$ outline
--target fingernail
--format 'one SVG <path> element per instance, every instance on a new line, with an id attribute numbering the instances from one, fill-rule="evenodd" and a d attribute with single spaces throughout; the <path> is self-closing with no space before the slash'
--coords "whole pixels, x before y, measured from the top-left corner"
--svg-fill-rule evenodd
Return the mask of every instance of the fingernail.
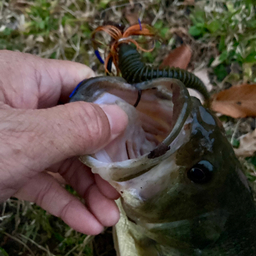
<path id="1" fill-rule="evenodd" d="M 128 117 L 127 115 L 119 106 L 115 105 L 100 105 L 100 106 L 103 110 L 107 116 L 108 118 L 111 130 L 112 136 L 115 137 L 117 136 L 124 131 L 128 123 Z"/>

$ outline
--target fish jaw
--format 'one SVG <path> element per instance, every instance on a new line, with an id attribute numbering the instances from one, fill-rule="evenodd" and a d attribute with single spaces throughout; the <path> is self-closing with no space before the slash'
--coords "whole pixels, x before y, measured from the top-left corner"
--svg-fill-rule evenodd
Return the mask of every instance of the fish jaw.
<path id="1" fill-rule="evenodd" d="M 148 172 L 175 152 L 184 142 L 188 138 L 189 116 L 191 101 L 189 96 L 187 90 L 181 82 L 174 79 L 165 78 L 143 83 L 137 84 L 128 88 L 127 84 L 113 78 L 108 85 L 104 84 L 104 90 L 96 86 L 96 92 L 92 93 L 92 88 L 101 79 L 97 78 L 86 82 L 85 89 L 89 91 L 90 97 L 78 91 L 78 95 L 75 94 L 75 98 L 82 98 L 97 104 L 116 104 L 126 112 L 128 119 L 128 125 L 124 133 L 113 141 L 103 149 L 90 156 L 81 156 L 80 160 L 87 165 L 91 167 L 93 172 L 98 174 L 110 183 L 124 196 L 128 181 L 142 175 L 143 173 Z M 142 98 L 138 108 L 134 108 L 130 102 L 134 103 L 136 98 L 132 100 L 126 99 L 116 92 L 112 93 L 114 81 L 119 83 L 118 86 L 127 93 L 133 93 L 137 91 L 135 88 L 142 90 Z M 134 150 L 128 150 L 130 144 Z M 155 105 L 153 109 L 151 103 Z M 102 79 L 106 82 L 105 78 Z"/>
<path id="2" fill-rule="evenodd" d="M 192 119 L 188 117 L 182 129 L 176 138 L 172 143 L 170 149 L 164 154 L 156 158 L 149 159 L 147 154 L 137 159 L 132 159 L 121 162 L 113 163 L 103 163 L 90 156 L 79 157 L 81 161 L 91 167 L 92 172 L 99 174 L 102 178 L 106 180 L 119 192 L 126 204 L 133 208 L 135 208 L 142 204 L 147 200 L 166 188 L 172 184 L 169 182 L 175 183 L 175 174 L 178 170 L 179 167 L 175 164 L 176 154 L 177 149 L 179 148 L 188 141 L 190 132 L 189 127 L 191 120 Z"/>
<path id="3" fill-rule="evenodd" d="M 250 237 L 256 237 L 256 227 L 251 231 L 249 223 L 256 223 L 255 218 L 256 214 L 255 207 L 248 184 L 239 164 L 219 122 L 210 111 L 206 109 L 194 98 L 187 97 L 186 92 L 182 95 L 175 94 L 170 84 L 176 84 L 177 93 L 183 91 L 184 87 L 174 80 L 165 79 L 136 85 L 142 92 L 142 101 L 135 110 L 132 105 L 136 100 L 136 88 L 127 84 L 123 81 L 113 79 L 109 81 L 104 78 L 103 87 L 99 86 L 101 81 L 97 83 L 96 90 L 94 81 L 88 81 L 92 84 L 89 86 L 90 97 L 86 96 L 89 102 L 104 103 L 104 99 L 108 98 L 108 104 L 117 104 L 127 113 L 129 120 L 126 132 L 101 151 L 89 156 L 81 156 L 81 161 L 92 168 L 93 172 L 99 174 L 119 191 L 123 207 L 129 226 L 129 233 L 132 237 L 140 233 L 140 238 L 133 240 L 139 248 L 146 247 L 150 241 L 157 249 L 155 254 L 167 252 L 171 247 L 175 251 L 174 255 L 233 255 L 231 254 L 211 254 L 212 248 L 224 247 L 230 243 L 229 237 L 238 244 L 240 243 L 238 231 L 246 235 L 246 231 L 250 230 Z M 121 145 L 128 138 L 132 140 L 135 134 L 141 136 L 139 142 L 146 142 L 141 154 L 136 155 L 135 149 L 130 158 L 124 158 L 120 151 L 110 154 L 101 161 L 101 156 L 111 151 L 108 147 L 112 149 Z M 190 172 L 203 166 L 208 168 L 209 179 L 203 181 L 191 178 Z M 189 111 L 187 115 L 183 116 L 182 122 L 178 121 L 183 109 L 187 103 Z M 178 122 L 178 127 L 173 136 L 169 136 Z M 150 136 L 146 137 L 142 130 L 151 131 Z M 250 238 L 247 243 L 240 248 L 250 247 Z M 250 220 L 243 224 L 243 215 Z M 143 249 L 136 255 L 145 255 Z M 116 93 L 113 97 L 113 85 Z M 97 98 L 93 91 L 97 90 Z M 174 111 L 176 105 L 178 111 Z M 209 170 L 208 166 L 213 166 Z M 154 123 L 153 127 L 149 126 Z"/>

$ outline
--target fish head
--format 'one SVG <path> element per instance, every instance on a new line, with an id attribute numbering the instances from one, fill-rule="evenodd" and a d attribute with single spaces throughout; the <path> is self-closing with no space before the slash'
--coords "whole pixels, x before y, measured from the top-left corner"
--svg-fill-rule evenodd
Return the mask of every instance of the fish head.
<path id="1" fill-rule="evenodd" d="M 249 186 L 231 146 L 226 137 L 221 123 L 210 110 L 203 107 L 198 99 L 189 96 L 187 89 L 180 81 L 168 78 L 162 78 L 133 85 L 127 84 L 123 79 L 114 77 L 100 77 L 86 80 L 71 99 L 71 101 L 83 100 L 97 104 L 118 104 L 126 113 L 129 120 L 126 131 L 104 148 L 89 156 L 87 155 L 80 158 L 82 162 L 91 167 L 92 171 L 108 181 L 121 195 L 122 206 L 131 224 L 154 241 L 163 245 L 181 248 L 197 248 L 201 250 L 219 239 L 226 231 L 234 220 L 238 222 L 243 221 L 243 215 L 247 212 L 255 209 Z M 136 108 L 132 105 L 136 102 L 138 90 L 142 92 L 141 100 Z"/>

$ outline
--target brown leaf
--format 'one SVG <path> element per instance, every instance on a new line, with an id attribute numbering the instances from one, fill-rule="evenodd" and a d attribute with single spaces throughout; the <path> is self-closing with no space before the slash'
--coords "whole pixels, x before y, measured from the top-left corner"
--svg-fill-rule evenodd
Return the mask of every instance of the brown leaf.
<path id="1" fill-rule="evenodd" d="M 211 105 L 211 109 L 222 114 L 230 116 L 234 118 L 238 118 L 250 116 L 256 116 L 256 84 L 243 84 L 245 85 L 234 86 L 226 90 L 220 92 L 214 95 Z"/>
<path id="2" fill-rule="evenodd" d="M 256 128 L 254 131 L 246 134 L 242 137 L 241 137 L 240 141 L 240 145 L 238 149 L 234 149 L 235 152 L 237 156 L 249 157 L 250 156 L 254 155 L 254 154 L 256 151 Z"/>
<path id="3" fill-rule="evenodd" d="M 169 53 L 167 57 L 165 57 L 161 65 L 160 66 L 161 68 L 167 66 L 174 67 L 178 67 L 182 69 L 186 69 L 191 59 L 192 53 L 190 46 L 186 45 L 183 45 L 173 50 Z"/>

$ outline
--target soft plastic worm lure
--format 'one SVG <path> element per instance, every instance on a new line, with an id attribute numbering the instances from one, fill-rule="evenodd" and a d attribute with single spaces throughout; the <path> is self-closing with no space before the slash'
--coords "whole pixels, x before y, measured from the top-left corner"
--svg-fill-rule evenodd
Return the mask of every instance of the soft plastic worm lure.
<path id="1" fill-rule="evenodd" d="M 148 36 L 153 38 L 157 37 L 151 26 L 139 23 L 130 27 L 123 32 L 117 27 L 111 25 L 101 26 L 99 27 L 93 32 L 92 37 L 93 46 L 98 57 L 97 46 L 97 42 L 95 38 L 96 33 L 102 31 L 108 33 L 112 38 L 112 40 L 109 53 L 105 61 L 105 69 L 108 74 L 111 73 L 111 63 L 113 62 L 117 69 L 117 74 L 121 73 L 123 78 L 129 83 L 133 84 L 136 83 L 163 77 L 174 78 L 183 82 L 186 87 L 194 89 L 200 92 L 204 96 L 205 100 L 209 100 L 209 94 L 203 82 L 196 76 L 192 73 L 185 70 L 173 67 L 162 68 L 149 66 L 149 65 L 142 62 L 140 53 L 137 51 L 140 50 L 150 52 L 153 48 L 147 50 L 141 47 L 135 39 L 131 38 L 131 36 L 140 35 Z M 139 102 L 139 95 L 137 100 Z M 102 64 L 101 58 L 99 59 Z"/>
<path id="2" fill-rule="evenodd" d="M 180 80 L 186 87 L 194 89 L 198 91 L 203 95 L 205 99 L 209 99 L 209 94 L 202 81 L 196 76 L 192 73 L 182 69 L 173 67 L 169 67 L 161 69 L 158 67 L 152 67 L 146 64 L 141 61 L 141 57 L 138 51 L 132 45 L 126 44 L 121 44 L 119 48 L 119 64 L 118 68 L 119 68 L 124 79 L 131 84 L 164 77 L 173 78 Z"/>

